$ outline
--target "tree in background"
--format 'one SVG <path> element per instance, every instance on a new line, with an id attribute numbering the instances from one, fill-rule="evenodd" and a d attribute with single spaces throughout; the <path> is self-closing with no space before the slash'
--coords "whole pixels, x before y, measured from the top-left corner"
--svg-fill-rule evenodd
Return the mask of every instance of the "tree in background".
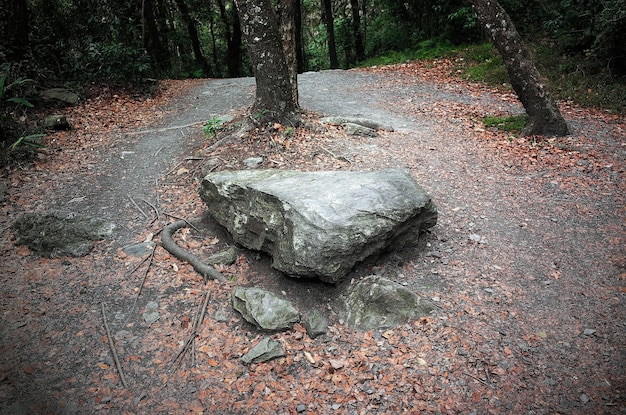
<path id="1" fill-rule="evenodd" d="M 279 21 L 270 0 L 235 0 L 239 14 L 243 36 L 246 42 L 256 81 L 256 91 L 255 100 L 251 110 L 253 117 L 262 122 L 271 121 L 295 125 L 299 124 L 298 107 L 293 95 L 290 74 L 279 30 Z"/>
<path id="2" fill-rule="evenodd" d="M 333 9 L 331 0 L 321 0 L 322 8 L 322 19 L 326 28 L 327 40 L 329 57 L 330 61 L 330 68 L 333 69 L 339 68 L 339 66 L 336 48 L 336 43 L 334 25 Z"/>
<path id="3" fill-rule="evenodd" d="M 550 95 L 545 84 L 542 80 L 535 64 L 509 16 L 496 0 L 470 0 L 474 7 L 478 18 L 487 30 L 496 48 L 502 57 L 513 88 L 525 109 L 529 120 L 522 134 L 531 135 L 562 136 L 569 133 L 568 126 L 563 118 L 557 105 Z"/>

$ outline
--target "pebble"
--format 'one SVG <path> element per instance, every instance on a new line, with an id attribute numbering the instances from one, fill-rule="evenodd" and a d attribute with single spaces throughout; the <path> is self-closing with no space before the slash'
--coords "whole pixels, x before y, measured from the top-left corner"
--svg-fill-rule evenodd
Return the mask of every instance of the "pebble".
<path id="1" fill-rule="evenodd" d="M 297 404 L 296 410 L 298 413 L 302 413 L 306 411 L 307 407 L 305 404 L 299 404 L 298 406 Z"/>
<path id="2" fill-rule="evenodd" d="M 595 334 L 596 330 L 592 329 L 585 329 L 583 333 L 583 334 L 587 336 L 591 336 Z"/>

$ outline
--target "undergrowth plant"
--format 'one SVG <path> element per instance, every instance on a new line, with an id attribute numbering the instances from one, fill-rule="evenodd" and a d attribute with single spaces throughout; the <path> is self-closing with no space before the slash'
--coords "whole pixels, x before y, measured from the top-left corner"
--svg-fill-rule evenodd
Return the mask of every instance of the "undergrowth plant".
<path id="1" fill-rule="evenodd" d="M 222 120 L 218 117 L 214 117 L 209 119 L 203 129 L 204 134 L 207 139 L 212 138 L 216 140 L 218 132 L 222 129 L 223 124 Z"/>

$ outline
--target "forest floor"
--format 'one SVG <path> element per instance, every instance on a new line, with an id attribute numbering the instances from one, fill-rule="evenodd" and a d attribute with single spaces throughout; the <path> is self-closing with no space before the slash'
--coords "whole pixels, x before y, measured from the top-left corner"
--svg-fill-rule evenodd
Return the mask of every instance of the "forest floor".
<path id="1" fill-rule="evenodd" d="M 401 413 L 478 414 L 626 414 L 626 119 L 622 116 L 560 103 L 573 134 L 563 138 L 522 137 L 482 125 L 482 116 L 522 112 L 513 93 L 466 82 L 451 75 L 453 62 L 437 61 L 346 71 L 302 74 L 301 101 L 310 129 L 274 125 L 240 139 L 227 139 L 227 127 L 215 138 L 205 138 L 202 129 L 208 119 L 229 112 L 240 114 L 253 98 L 253 79 L 165 81 L 153 98 L 97 87 L 76 107 L 64 109 L 73 130 L 51 134 L 36 161 L 3 170 L 0 177 L 9 187 L 0 206 L 0 413 L 7 414 L 396 414 Z M 205 281 L 188 265 L 178 261 L 158 245 L 153 253 L 140 258 L 124 253 L 123 246 L 158 238 L 162 227 L 180 218 L 198 217 L 207 210 L 195 192 L 203 170 L 243 169 L 246 157 L 264 157 L 263 168 L 314 170 L 369 170 L 393 167 L 406 168 L 431 195 L 439 210 L 439 223 L 412 248 L 402 247 L 376 261 L 356 267 L 349 281 L 377 272 L 404 284 L 435 306 L 432 315 L 389 330 L 361 332 L 342 325 L 335 304 L 343 288 L 292 279 L 270 268 L 268 257 L 244 250 L 233 265 L 219 267 L 229 282 Z M 240 359 L 263 336 L 231 309 L 230 292 L 237 285 L 266 287 L 295 301 L 303 315 L 315 309 L 328 316 L 329 333 L 311 340 L 299 324 L 291 331 L 270 335 L 283 344 L 286 356 L 265 363 L 245 365 Z M 17 243 L 11 224 L 24 213 L 60 209 L 104 217 L 118 224 L 113 238 L 99 242 L 87 257 L 44 259 Z M 372 138 L 346 136 L 341 128 L 320 126 L 320 114 L 368 117 L 395 127 Z M 186 229 L 175 235 L 179 243 L 204 258 L 233 242 L 207 218 L 205 233 Z M 190 349 L 176 358 L 189 337 L 207 292 L 211 297 Z M 127 387 L 123 387 L 106 330 L 110 331 Z"/>

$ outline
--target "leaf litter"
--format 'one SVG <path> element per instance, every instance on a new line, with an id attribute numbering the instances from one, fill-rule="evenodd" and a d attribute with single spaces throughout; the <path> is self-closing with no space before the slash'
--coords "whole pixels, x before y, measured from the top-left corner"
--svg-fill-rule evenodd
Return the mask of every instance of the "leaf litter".
<path id="1" fill-rule="evenodd" d="M 115 241 L 101 241 L 86 258 L 41 259 L 16 242 L 9 225 L 23 212 L 44 209 L 52 197 L 70 201 L 79 195 L 63 193 L 64 177 L 109 174 L 102 156 L 129 132 L 151 128 L 186 94 L 202 81 L 167 81 L 161 93 L 151 99 L 102 89 L 70 111 L 74 130 L 55 133 L 34 164 L 1 173 L 10 188 L 1 208 L 0 248 L 2 275 L 0 363 L 0 410 L 28 413 L 174 413 L 239 414 L 496 413 L 623 413 L 626 409 L 626 357 L 624 353 L 624 298 L 626 294 L 624 117 L 562 103 L 563 113 L 575 132 L 566 138 L 519 137 L 483 126 L 478 120 L 486 114 L 518 112 L 522 110 L 513 94 L 450 77 L 451 62 L 431 64 L 415 63 L 365 69 L 385 76 L 362 94 L 382 94 L 389 106 L 428 125 L 427 131 L 380 132 L 376 138 L 347 137 L 339 127 L 317 125 L 317 114 L 305 115 L 312 128 L 288 129 L 278 124 L 218 146 L 202 139 L 158 184 L 158 215 L 144 204 L 146 218 L 127 202 L 128 228 L 141 228 L 137 241 L 158 233 L 175 218 L 193 218 L 206 211 L 194 190 L 205 162 L 215 170 L 244 168 L 243 159 L 262 156 L 264 168 L 315 170 L 366 170 L 390 167 L 406 167 L 432 195 L 440 210 L 440 223 L 419 242 L 419 250 L 387 257 L 354 271 L 354 279 L 374 272 L 396 279 L 434 303 L 435 313 L 391 330 L 361 332 L 348 329 L 324 302 L 317 306 L 329 314 L 329 333 L 312 340 L 298 323 L 292 331 L 269 335 L 283 346 L 285 356 L 260 364 L 243 365 L 241 358 L 265 336 L 249 327 L 230 307 L 230 291 L 234 286 L 259 284 L 293 293 L 316 285 L 285 286 L 264 257 L 245 251 L 234 264 L 218 266 L 228 282 L 207 281 L 158 246 L 150 260 L 125 254 Z M 206 233 L 188 230 L 174 235 L 179 245 L 206 257 L 232 244 L 219 228 Z M 129 388 L 124 388 L 109 346 L 112 341 Z M 148 324 L 142 315 L 157 312 L 159 319 Z M 109 337 L 101 319 L 103 309 L 112 333 Z M 193 133 L 201 137 L 202 124 Z"/>

